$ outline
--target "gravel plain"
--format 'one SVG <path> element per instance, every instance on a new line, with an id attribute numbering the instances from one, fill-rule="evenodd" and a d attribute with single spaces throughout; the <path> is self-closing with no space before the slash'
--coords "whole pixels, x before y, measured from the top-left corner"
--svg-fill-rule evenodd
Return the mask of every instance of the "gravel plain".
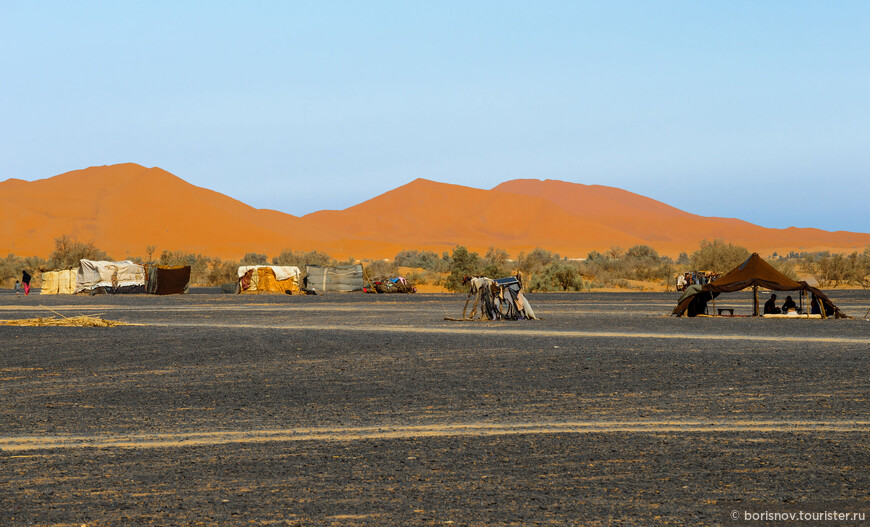
<path id="1" fill-rule="evenodd" d="M 855 320 L 764 320 L 745 317 L 678 318 L 667 316 L 676 304 L 677 293 L 596 293 L 528 295 L 542 321 L 449 322 L 461 314 L 465 295 L 362 295 L 295 296 L 195 294 L 171 296 L 20 296 L 0 292 L 0 319 L 89 314 L 133 324 L 114 328 L 0 327 L 0 525 L 255 525 L 730 524 L 732 511 L 802 510 L 870 511 L 870 359 L 869 292 L 836 290 L 828 296 Z M 743 315 L 750 313 L 750 295 L 738 293 L 716 303 Z"/>

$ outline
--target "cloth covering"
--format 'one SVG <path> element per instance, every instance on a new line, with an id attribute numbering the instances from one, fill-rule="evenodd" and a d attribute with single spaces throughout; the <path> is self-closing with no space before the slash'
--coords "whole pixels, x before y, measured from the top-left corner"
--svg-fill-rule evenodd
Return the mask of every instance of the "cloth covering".
<path id="1" fill-rule="evenodd" d="M 129 261 L 94 261 L 81 259 L 76 278 L 76 293 L 93 291 L 98 288 L 104 288 L 108 291 L 120 292 L 133 291 L 139 292 L 140 287 L 144 293 L 145 281 L 145 272 L 144 267 Z"/>
<path id="2" fill-rule="evenodd" d="M 76 277 L 77 271 L 74 269 L 66 269 L 62 270 L 48 271 L 42 273 L 42 286 L 40 294 L 74 294 L 76 291 Z"/>
<path id="3" fill-rule="evenodd" d="M 306 270 L 305 287 L 306 291 L 315 293 L 363 291 L 364 285 L 363 269 L 362 264 L 353 264 L 355 265 L 335 266 L 328 267 L 320 266 L 307 266 Z"/>
<path id="4" fill-rule="evenodd" d="M 703 285 L 695 285 L 689 286 L 680 298 L 672 314 L 679 316 L 686 314 L 692 316 L 703 313 L 707 302 L 722 293 L 739 291 L 751 287 L 758 287 L 778 291 L 808 291 L 812 293 L 838 318 L 847 318 L 819 289 L 808 285 L 805 281 L 797 282 L 787 277 L 761 258 L 757 253 L 753 253 L 750 257 L 736 268 L 713 282 Z"/>
<path id="5" fill-rule="evenodd" d="M 247 272 L 249 270 L 253 269 L 268 268 L 272 269 L 275 279 L 279 281 L 284 281 L 301 275 L 301 270 L 295 266 L 274 266 L 254 265 L 252 266 L 240 266 L 238 269 L 238 277 L 244 276 Z"/>
<path id="6" fill-rule="evenodd" d="M 239 285 L 237 289 L 238 293 L 294 293 L 300 291 L 299 280 L 301 273 L 300 268 L 293 266 L 270 266 L 256 265 L 254 266 L 242 266 L 238 268 Z"/>
<path id="7" fill-rule="evenodd" d="M 521 281 L 516 277 L 510 277 L 498 279 L 492 279 L 485 277 L 468 277 L 468 282 L 470 286 L 469 294 L 463 312 L 463 320 L 473 320 L 477 315 L 480 319 L 497 320 L 504 320 L 537 319 L 531 305 L 523 294 Z M 473 298 L 474 302 L 470 315 L 467 310 L 469 302 Z"/>
<path id="8" fill-rule="evenodd" d="M 146 271 L 147 277 L 146 292 L 152 294 L 160 295 L 177 294 L 184 294 L 188 292 L 191 271 L 191 267 L 189 266 L 147 266 Z"/>

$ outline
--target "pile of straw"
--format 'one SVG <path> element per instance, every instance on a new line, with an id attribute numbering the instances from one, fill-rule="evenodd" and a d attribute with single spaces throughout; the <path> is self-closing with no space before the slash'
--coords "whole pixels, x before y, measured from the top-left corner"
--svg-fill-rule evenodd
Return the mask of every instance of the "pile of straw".
<path id="1" fill-rule="evenodd" d="M 111 327 L 116 326 L 129 325 L 123 322 L 107 320 L 94 316 L 78 315 L 80 316 L 62 318 L 50 317 L 45 318 L 41 317 L 36 318 L 12 320 L 0 320 L 0 325 L 19 326 L 55 326 L 78 327 Z"/>
<path id="2" fill-rule="evenodd" d="M 40 317 L 27 319 L 7 320 L 0 320 L 0 325 L 19 326 L 29 326 L 33 327 L 40 326 L 90 327 L 111 327 L 125 325 L 131 325 L 123 322 L 107 320 L 98 317 L 101 313 L 90 315 L 82 315 L 71 317 L 67 317 L 60 313 L 52 309 L 40 305 L 40 307 L 58 315 L 61 318 L 51 317 Z"/>

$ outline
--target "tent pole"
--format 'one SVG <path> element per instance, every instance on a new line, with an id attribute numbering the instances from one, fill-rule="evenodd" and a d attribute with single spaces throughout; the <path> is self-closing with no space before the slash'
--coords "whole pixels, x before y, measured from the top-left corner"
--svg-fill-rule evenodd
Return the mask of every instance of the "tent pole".
<path id="1" fill-rule="evenodd" d="M 758 288 L 757 286 L 753 286 L 754 302 L 754 316 L 759 316 L 758 294 Z"/>
<path id="2" fill-rule="evenodd" d="M 804 311 L 804 296 L 808 292 L 804 291 L 801 291 L 801 313 L 805 312 Z M 810 300 L 808 297 L 807 302 L 807 318 L 810 318 L 810 313 L 809 306 Z"/>

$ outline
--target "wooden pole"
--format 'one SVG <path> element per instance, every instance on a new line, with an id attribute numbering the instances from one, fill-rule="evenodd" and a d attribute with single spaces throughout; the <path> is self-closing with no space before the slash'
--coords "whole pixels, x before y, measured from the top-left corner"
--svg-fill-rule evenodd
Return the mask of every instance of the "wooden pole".
<path id="1" fill-rule="evenodd" d="M 758 292 L 758 288 L 757 286 L 753 286 L 754 302 L 754 316 L 759 316 L 759 311 Z"/>

